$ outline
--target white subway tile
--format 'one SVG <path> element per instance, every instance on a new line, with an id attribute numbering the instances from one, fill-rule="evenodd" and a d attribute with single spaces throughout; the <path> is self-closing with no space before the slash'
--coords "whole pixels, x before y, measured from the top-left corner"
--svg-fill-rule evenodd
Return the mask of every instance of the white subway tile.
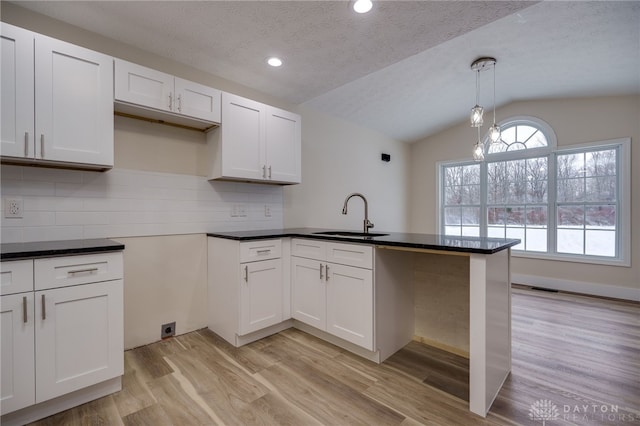
<path id="1" fill-rule="evenodd" d="M 82 183 L 82 171 L 49 168 L 30 167 L 24 168 L 23 175 L 23 181 L 44 182 L 55 182 L 78 183 Z"/>
<path id="2" fill-rule="evenodd" d="M 5 228 L 4 226 L 0 232 L 0 243 L 16 243 L 23 242 L 23 227 L 9 228 Z"/>
<path id="3" fill-rule="evenodd" d="M 23 167 L 19 166 L 9 165 L 0 165 L 0 181 L 9 180 L 22 180 L 23 174 Z"/>
<path id="4" fill-rule="evenodd" d="M 90 225 L 109 224 L 109 214 L 105 212 L 86 212 L 80 211 L 78 212 L 56 212 L 55 217 L 56 225 L 66 226 L 71 225 Z"/>
<path id="5" fill-rule="evenodd" d="M 79 239 L 83 239 L 83 231 L 82 226 L 44 226 L 40 227 L 24 227 L 23 242 L 42 241 L 65 240 Z"/>

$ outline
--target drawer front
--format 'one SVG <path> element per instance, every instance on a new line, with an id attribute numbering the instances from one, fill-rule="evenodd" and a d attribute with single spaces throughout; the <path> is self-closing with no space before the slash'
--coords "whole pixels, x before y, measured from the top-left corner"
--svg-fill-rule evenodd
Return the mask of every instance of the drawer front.
<path id="1" fill-rule="evenodd" d="M 111 253 L 58 257 L 53 258 L 37 259 L 34 262 L 35 284 L 35 290 L 40 290 L 56 288 L 82 284 L 114 280 L 123 278 L 123 257 L 122 252 Z"/>
<path id="2" fill-rule="evenodd" d="M 291 252 L 293 256 L 295 256 L 313 259 L 324 261 L 326 256 L 326 242 L 318 240 L 308 239 L 301 239 L 294 238 L 292 241 L 292 245 Z"/>
<path id="3" fill-rule="evenodd" d="M 280 258 L 282 250 L 281 245 L 281 240 L 277 239 L 278 240 L 261 240 L 245 242 L 240 243 L 240 263 L 243 263 L 257 261 Z"/>
<path id="4" fill-rule="evenodd" d="M 327 262 L 369 269 L 372 269 L 373 263 L 373 248 L 368 245 L 337 243 L 331 242 L 327 244 L 326 258 Z"/>
<path id="5" fill-rule="evenodd" d="M 33 280 L 33 260 L 4 261 L 0 263 L 0 295 L 5 295 L 31 291 L 34 289 Z"/>

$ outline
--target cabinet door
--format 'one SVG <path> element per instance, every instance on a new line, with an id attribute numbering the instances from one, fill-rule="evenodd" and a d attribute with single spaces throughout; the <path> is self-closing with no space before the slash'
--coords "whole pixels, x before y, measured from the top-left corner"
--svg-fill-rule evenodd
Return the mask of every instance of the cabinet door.
<path id="1" fill-rule="evenodd" d="M 243 178 L 255 180 L 262 180 L 266 178 L 267 174 L 263 150 L 265 121 L 264 104 L 227 93 L 222 93 L 222 157 L 222 177 Z"/>
<path id="2" fill-rule="evenodd" d="M 0 93 L 1 103 L 1 136 L 0 155 L 11 157 L 34 157 L 34 56 L 33 52 L 34 35 L 29 31 L 3 23 L 1 23 L 1 47 Z"/>
<path id="3" fill-rule="evenodd" d="M 120 101 L 169 112 L 173 111 L 174 101 L 174 76 L 119 59 L 114 59 L 115 76 L 115 100 Z"/>
<path id="4" fill-rule="evenodd" d="M 123 374 L 123 280 L 118 280 L 35 292 L 36 320 L 36 404 L 61 395 L 119 376 Z"/>
<path id="5" fill-rule="evenodd" d="M 327 297 L 327 332 L 370 350 L 373 350 L 373 278 L 371 270 L 335 264 L 328 264 Z"/>
<path id="6" fill-rule="evenodd" d="M 179 78 L 175 76 L 175 90 L 176 96 L 175 111 L 184 115 L 209 121 L 220 123 L 221 117 L 221 91 L 210 87 Z"/>
<path id="7" fill-rule="evenodd" d="M 322 330 L 326 330 L 326 292 L 324 271 L 325 271 L 324 265 L 320 261 L 295 257 L 291 257 L 292 270 L 291 275 L 292 307 L 292 317 L 302 322 Z"/>
<path id="8" fill-rule="evenodd" d="M 266 161 L 268 169 L 268 178 L 274 181 L 292 183 L 301 183 L 301 118 L 299 115 L 269 106 L 267 107 L 266 132 Z"/>
<path id="9" fill-rule="evenodd" d="M 113 167 L 113 61 L 111 57 L 71 44 L 36 34 L 35 41 L 35 73 L 36 123 L 35 127 L 36 139 L 35 147 L 37 159 Z"/>
<path id="10" fill-rule="evenodd" d="M 25 407 L 34 404 L 35 400 L 34 342 L 34 294 L 31 292 L 0 297 L 0 324 L 1 328 L 0 341 L 1 379 L 0 406 L 0 414 L 5 414 Z"/>
<path id="11" fill-rule="evenodd" d="M 239 335 L 244 335 L 281 322 L 283 317 L 282 294 L 283 290 L 282 279 L 282 259 L 277 259 L 241 264 L 240 314 Z"/>

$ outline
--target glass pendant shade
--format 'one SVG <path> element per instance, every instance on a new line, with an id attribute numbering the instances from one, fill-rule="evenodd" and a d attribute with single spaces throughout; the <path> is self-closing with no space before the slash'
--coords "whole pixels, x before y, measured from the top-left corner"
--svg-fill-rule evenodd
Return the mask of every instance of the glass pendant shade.
<path id="1" fill-rule="evenodd" d="M 473 159 L 476 161 L 483 161 L 485 157 L 484 156 L 484 147 L 482 143 L 478 141 L 474 146 L 473 151 Z"/>
<path id="2" fill-rule="evenodd" d="M 471 127 L 479 127 L 483 125 L 483 107 L 478 105 L 475 105 L 471 110 L 470 119 L 471 123 Z"/>
<path id="3" fill-rule="evenodd" d="M 500 127 L 496 124 L 495 123 L 489 128 L 488 132 L 488 136 L 491 143 L 495 143 L 499 142 L 501 135 L 501 131 Z"/>

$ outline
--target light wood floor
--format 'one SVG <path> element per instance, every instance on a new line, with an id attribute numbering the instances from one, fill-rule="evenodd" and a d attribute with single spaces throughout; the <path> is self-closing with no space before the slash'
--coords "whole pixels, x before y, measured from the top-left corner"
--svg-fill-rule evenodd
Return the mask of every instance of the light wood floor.
<path id="1" fill-rule="evenodd" d="M 468 412 L 468 360 L 413 342 L 381 365 L 367 361 L 297 330 L 291 329 L 241 348 L 235 348 L 205 329 L 126 352 L 123 391 L 42 420 L 37 425 L 319 425 L 514 425 L 543 424 L 529 418 L 531 404 L 547 399 L 557 406 L 559 418 L 547 422 L 548 426 L 574 424 L 603 425 L 640 424 L 640 304 L 563 294 L 513 289 L 513 370 L 485 420 Z M 616 413 L 600 414 L 603 405 L 609 410 L 616 408 Z"/>

